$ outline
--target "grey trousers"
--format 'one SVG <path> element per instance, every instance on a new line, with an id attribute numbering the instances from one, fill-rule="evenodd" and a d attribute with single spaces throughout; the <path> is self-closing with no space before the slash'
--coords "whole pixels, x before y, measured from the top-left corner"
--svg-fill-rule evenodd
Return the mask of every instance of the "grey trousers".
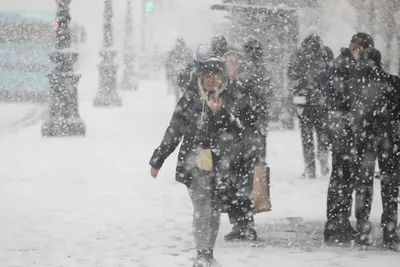
<path id="1" fill-rule="evenodd" d="M 219 229 L 221 212 L 220 214 L 220 209 L 216 195 L 215 184 L 216 186 L 215 178 L 215 174 L 206 173 L 200 171 L 194 175 L 192 182 L 189 188 L 188 187 L 190 197 L 194 208 L 193 221 L 193 233 L 195 241 L 196 249 L 198 251 L 210 250 L 214 249 Z"/>

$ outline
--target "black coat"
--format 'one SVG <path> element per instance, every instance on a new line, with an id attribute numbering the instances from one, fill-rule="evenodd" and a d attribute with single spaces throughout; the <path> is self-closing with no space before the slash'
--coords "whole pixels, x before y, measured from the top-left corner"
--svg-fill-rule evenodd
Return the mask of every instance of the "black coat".
<path id="1" fill-rule="evenodd" d="M 301 104 L 305 106 L 320 106 L 319 101 L 321 94 L 321 76 L 326 73 L 328 64 L 325 60 L 322 48 L 318 49 L 313 49 L 305 44 L 303 43 L 301 48 L 297 51 L 289 62 L 288 71 L 288 77 L 291 83 L 291 94 L 294 96 L 302 96 L 306 98 L 306 103 Z"/>
<path id="2" fill-rule="evenodd" d="M 178 156 L 178 161 L 176 169 L 176 180 L 181 183 L 190 186 L 194 171 L 197 170 L 195 162 L 198 148 L 211 149 L 214 169 L 216 172 L 220 171 L 222 159 L 233 151 L 235 151 L 235 144 L 240 144 L 242 127 L 240 120 L 232 114 L 224 107 L 214 115 L 207 105 L 202 99 L 199 93 L 199 84 L 192 82 L 186 90 L 182 98 L 178 101 L 171 120 L 160 145 L 154 152 L 150 160 L 150 165 L 156 169 L 160 169 L 167 158 L 176 148 L 182 142 Z M 229 88 L 219 93 L 223 103 L 227 102 Z"/>

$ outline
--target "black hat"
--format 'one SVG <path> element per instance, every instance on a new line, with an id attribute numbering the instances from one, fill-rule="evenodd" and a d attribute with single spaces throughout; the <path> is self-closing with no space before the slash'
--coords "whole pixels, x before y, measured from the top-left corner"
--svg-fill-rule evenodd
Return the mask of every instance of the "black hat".
<path id="1" fill-rule="evenodd" d="M 363 32 L 359 32 L 352 36 L 351 43 L 355 43 L 358 44 L 364 48 L 373 48 L 374 46 L 374 41 L 372 37 L 368 34 Z"/>
<path id="2" fill-rule="evenodd" d="M 379 50 L 374 48 L 368 48 L 370 49 L 366 49 L 363 54 L 364 60 L 368 60 L 373 62 L 379 65 L 382 65 L 382 59 L 381 54 Z"/>
<path id="3" fill-rule="evenodd" d="M 212 51 L 215 56 L 221 56 L 227 52 L 228 50 L 228 44 L 226 38 L 223 36 L 215 36 L 211 41 L 211 49 Z"/>
<path id="4" fill-rule="evenodd" d="M 218 57 L 211 57 L 206 60 L 201 62 L 199 62 L 199 67 L 198 72 L 199 76 L 201 76 L 208 73 L 212 73 L 216 75 L 222 75 L 223 77 L 227 77 L 227 72 L 225 63 Z"/>
<path id="5" fill-rule="evenodd" d="M 333 51 L 327 46 L 323 46 L 323 58 L 326 62 L 330 62 L 333 61 L 334 57 Z"/>

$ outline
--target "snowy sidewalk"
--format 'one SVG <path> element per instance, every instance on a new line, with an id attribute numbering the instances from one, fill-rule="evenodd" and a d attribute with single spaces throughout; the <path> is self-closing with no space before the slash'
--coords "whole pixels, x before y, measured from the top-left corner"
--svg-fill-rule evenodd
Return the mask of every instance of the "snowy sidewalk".
<path id="1" fill-rule="evenodd" d="M 44 115 L 47 110 L 47 105 L 38 104 L 18 103 L 0 103 L 0 134 L 7 132 L 13 132 L 17 130 L 36 123 L 40 121 Z"/>
<path id="2" fill-rule="evenodd" d="M 52 267 L 56 266 L 77 267 L 159 267 L 191 266 L 195 252 L 191 232 L 192 208 L 186 188 L 174 182 L 174 176 L 177 152 L 170 156 L 156 180 L 150 178 L 148 161 L 154 149 L 159 143 L 169 122 L 174 106 L 174 96 L 167 96 L 164 84 L 157 82 L 141 82 L 139 91 L 120 93 L 124 102 L 122 108 L 93 108 L 91 102 L 93 94 L 85 96 L 81 104 L 80 113 L 87 127 L 87 136 L 83 138 L 42 138 L 40 134 L 40 122 L 11 134 L 0 137 L 0 267 Z M 302 157 L 299 132 L 270 132 L 268 143 L 268 156 L 271 169 L 271 188 L 273 211 L 256 216 L 256 225 L 261 238 L 265 240 L 255 246 L 249 243 L 227 243 L 222 238 L 231 228 L 224 213 L 215 257 L 226 267 L 262 267 L 266 266 L 303 267 L 343 267 L 352 266 L 375 267 L 379 265 L 390 267 L 398 267 L 400 255 L 396 253 L 363 251 L 343 248 L 327 248 L 322 245 L 322 226 L 325 219 L 325 204 L 328 181 L 327 177 L 309 180 L 299 178 L 302 171 Z M 372 219 L 376 225 L 380 218 L 381 206 L 378 184 L 373 206 Z"/>

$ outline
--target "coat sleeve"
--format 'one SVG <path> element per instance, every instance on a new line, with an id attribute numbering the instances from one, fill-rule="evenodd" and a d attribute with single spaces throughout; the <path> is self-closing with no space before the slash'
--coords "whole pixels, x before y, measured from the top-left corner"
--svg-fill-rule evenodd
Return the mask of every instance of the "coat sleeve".
<path id="1" fill-rule="evenodd" d="M 187 109 L 189 105 L 189 102 L 185 94 L 178 102 L 176 106 L 172 117 L 168 127 L 164 135 L 163 139 L 161 143 L 154 151 L 149 163 L 153 168 L 160 169 L 164 162 L 168 157 L 176 148 L 180 143 L 185 132 L 188 124 L 187 115 Z"/>

